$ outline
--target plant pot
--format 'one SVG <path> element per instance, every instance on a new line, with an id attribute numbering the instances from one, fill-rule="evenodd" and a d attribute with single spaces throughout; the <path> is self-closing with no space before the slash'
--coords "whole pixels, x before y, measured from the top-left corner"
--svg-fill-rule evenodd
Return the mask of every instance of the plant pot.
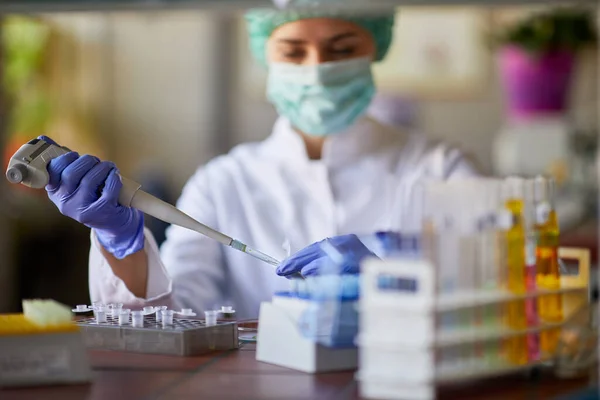
<path id="1" fill-rule="evenodd" d="M 557 51 L 539 55 L 532 55 L 517 46 L 508 46 L 500 50 L 499 59 L 500 73 L 506 97 L 508 114 L 512 117 L 528 117 L 543 114 L 559 114 L 566 110 L 570 91 L 575 58 L 573 53 L 566 51 Z"/>

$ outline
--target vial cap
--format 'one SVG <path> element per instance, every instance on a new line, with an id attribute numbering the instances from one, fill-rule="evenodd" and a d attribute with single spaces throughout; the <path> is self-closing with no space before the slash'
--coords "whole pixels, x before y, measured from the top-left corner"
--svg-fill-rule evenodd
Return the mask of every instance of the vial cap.
<path id="1" fill-rule="evenodd" d="M 542 176 L 537 176 L 534 181 L 535 191 L 535 201 L 540 202 L 549 199 L 549 183 L 548 179 Z"/>

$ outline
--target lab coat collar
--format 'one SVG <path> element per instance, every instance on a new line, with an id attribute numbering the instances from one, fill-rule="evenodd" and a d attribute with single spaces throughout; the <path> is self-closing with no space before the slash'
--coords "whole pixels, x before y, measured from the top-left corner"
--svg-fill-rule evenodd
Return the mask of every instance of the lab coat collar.
<path id="1" fill-rule="evenodd" d="M 265 144 L 268 153 L 277 158 L 284 159 L 286 163 L 295 163 L 313 165 L 323 165 L 329 167 L 340 167 L 364 157 L 391 142 L 394 136 L 398 137 L 398 130 L 383 125 L 368 117 L 361 118 L 347 130 L 328 137 L 325 141 L 321 160 L 312 160 L 308 157 L 302 137 L 293 128 L 289 120 L 281 116 L 275 123 L 272 134 L 267 140 Z"/>

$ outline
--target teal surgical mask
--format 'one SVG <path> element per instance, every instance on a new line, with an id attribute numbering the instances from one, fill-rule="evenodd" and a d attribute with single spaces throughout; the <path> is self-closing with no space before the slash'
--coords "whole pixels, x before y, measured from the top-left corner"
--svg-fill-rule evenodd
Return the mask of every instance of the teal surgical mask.
<path id="1" fill-rule="evenodd" d="M 267 97 L 277 110 L 279 114 L 289 119 L 293 126 L 306 134 L 322 136 L 341 132 L 350 126 L 365 112 L 375 93 L 375 89 L 371 69 L 371 59 L 367 57 L 337 62 L 331 62 L 312 65 L 299 65 L 288 63 L 270 63 L 267 87 Z"/>

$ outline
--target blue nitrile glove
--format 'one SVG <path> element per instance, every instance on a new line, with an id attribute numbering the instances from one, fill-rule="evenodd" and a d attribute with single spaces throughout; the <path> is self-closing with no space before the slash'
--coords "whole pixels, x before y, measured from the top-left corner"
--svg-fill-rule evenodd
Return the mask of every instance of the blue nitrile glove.
<path id="1" fill-rule="evenodd" d="M 281 276 L 288 276 L 293 274 L 299 272 L 304 276 L 317 275 L 324 265 L 333 261 L 321 248 L 322 241 L 312 244 L 296 253 L 282 262 L 277 269 L 276 273 Z M 343 261 L 339 267 L 340 273 L 345 274 L 355 274 L 359 273 L 359 265 L 362 259 L 369 256 L 375 256 L 359 239 L 355 234 L 348 234 L 327 239 L 343 257 Z"/>
<path id="2" fill-rule="evenodd" d="M 142 249 L 144 244 L 144 219 L 141 211 L 118 204 L 118 198 L 122 185 L 116 166 L 112 162 L 102 161 L 95 157 L 88 155 L 79 156 L 77 152 L 71 152 L 52 159 L 47 168 L 50 178 L 46 190 L 51 201 L 57 206 L 61 213 L 91 228 L 95 229 L 97 238 L 104 248 L 120 260 Z M 41 135 L 39 139 L 55 144 L 53 140 Z"/>

